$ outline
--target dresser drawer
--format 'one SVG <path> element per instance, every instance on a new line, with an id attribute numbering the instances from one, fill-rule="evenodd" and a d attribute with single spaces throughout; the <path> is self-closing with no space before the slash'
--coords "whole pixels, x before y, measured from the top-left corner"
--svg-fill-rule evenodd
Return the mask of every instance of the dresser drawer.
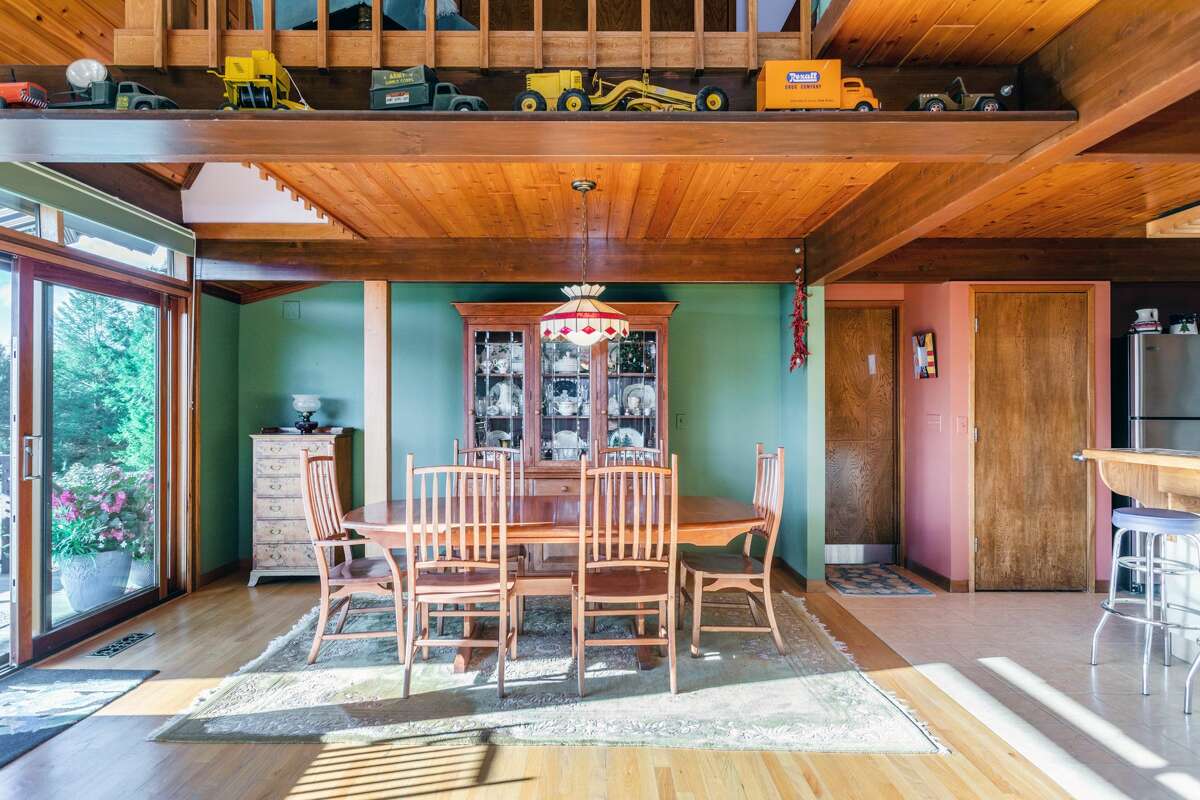
<path id="1" fill-rule="evenodd" d="M 254 440 L 254 457 L 272 459 L 276 458 L 299 459 L 303 450 L 307 449 L 311 455 L 333 455 L 333 445 L 332 441 L 307 439 L 298 436 L 293 438 L 283 439 L 260 439 Z"/>
<path id="2" fill-rule="evenodd" d="M 280 542 L 309 542 L 309 534 L 306 521 L 289 519 L 273 520 L 259 519 L 254 522 L 253 537 L 254 544 L 260 544 Z"/>
<path id="3" fill-rule="evenodd" d="M 301 473 L 301 460 L 299 456 L 292 458 L 255 458 L 254 463 L 254 471 L 255 477 L 274 477 L 291 476 L 298 477 Z"/>
<path id="4" fill-rule="evenodd" d="M 533 481 L 533 495 L 567 495 L 578 496 L 579 490 L 579 479 L 539 478 Z"/>
<path id="5" fill-rule="evenodd" d="M 287 519 L 304 520 L 303 502 L 298 498 L 260 498 L 256 497 L 253 502 L 254 519 L 258 520 L 273 519 Z"/>
<path id="6" fill-rule="evenodd" d="M 257 477 L 254 481 L 254 493 L 257 498 L 280 497 L 301 497 L 301 478 L 297 476 L 286 476 L 278 475 L 269 477 Z"/>
<path id="7" fill-rule="evenodd" d="M 285 569 L 310 568 L 315 572 L 317 568 L 315 550 L 311 544 L 301 543 L 284 544 L 255 545 L 253 569 Z"/>

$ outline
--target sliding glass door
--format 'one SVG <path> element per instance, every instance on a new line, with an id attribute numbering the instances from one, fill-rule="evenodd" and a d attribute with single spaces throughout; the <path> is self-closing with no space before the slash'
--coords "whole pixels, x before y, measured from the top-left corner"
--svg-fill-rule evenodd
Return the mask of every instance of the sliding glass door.
<path id="1" fill-rule="evenodd" d="M 16 661 L 13 655 L 12 621 L 15 610 L 15 593 L 13 589 L 13 558 L 14 550 L 13 521 L 12 422 L 11 388 L 12 384 L 13 354 L 11 350 L 13 311 L 11 259 L 0 252 L 0 669 Z"/>
<path id="2" fill-rule="evenodd" d="M 160 294 L 140 287 L 115 285 L 46 264 L 22 270 L 22 305 L 28 303 L 28 341 L 22 344 L 18 364 L 29 373 L 29 412 L 22 415 L 21 457 L 17 460 L 27 513 L 18 518 L 29 527 L 28 560 L 17 562 L 31 577 L 31 586 L 20 594 L 31 604 L 26 617 L 31 628 L 33 658 L 151 606 L 165 595 L 169 576 L 163 465 L 171 459 L 164 435 L 169 364 L 170 339 L 163 333 L 171 316 Z"/>

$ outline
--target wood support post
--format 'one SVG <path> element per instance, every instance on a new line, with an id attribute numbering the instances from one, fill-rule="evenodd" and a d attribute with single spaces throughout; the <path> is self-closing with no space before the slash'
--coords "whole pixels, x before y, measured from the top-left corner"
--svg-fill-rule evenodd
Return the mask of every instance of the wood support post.
<path id="1" fill-rule="evenodd" d="M 694 5 L 694 71 L 698 73 L 704 69 L 704 31 L 705 25 L 704 12 L 704 0 L 695 0 Z"/>
<path id="2" fill-rule="evenodd" d="M 210 68 L 219 68 L 222 57 L 221 39 L 224 26 L 224 0 L 208 0 L 207 7 L 208 60 Z"/>
<path id="3" fill-rule="evenodd" d="M 155 0 L 154 9 L 154 67 L 160 70 L 164 69 L 167 63 L 166 58 L 167 25 L 169 13 L 167 6 L 168 0 Z"/>
<path id="4" fill-rule="evenodd" d="M 801 59 L 809 59 L 813 58 L 812 42 L 813 40 L 813 17 L 812 10 L 806 2 L 802 12 L 800 29 L 801 37 Z"/>
<path id="5" fill-rule="evenodd" d="M 390 284 L 385 280 L 364 281 L 364 438 L 364 502 L 387 502 L 391 496 L 391 317 Z"/>

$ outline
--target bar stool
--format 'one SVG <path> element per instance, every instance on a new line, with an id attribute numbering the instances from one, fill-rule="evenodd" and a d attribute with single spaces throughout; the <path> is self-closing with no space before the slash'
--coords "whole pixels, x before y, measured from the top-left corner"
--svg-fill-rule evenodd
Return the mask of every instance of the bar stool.
<path id="1" fill-rule="evenodd" d="M 1168 577 L 1200 574 L 1200 515 L 1188 512 L 1154 508 L 1127 508 L 1114 509 L 1111 522 L 1117 529 L 1114 538 L 1109 594 L 1101 604 L 1103 614 L 1093 635 L 1090 664 L 1097 665 L 1099 638 L 1102 630 L 1109 618 L 1115 616 L 1147 627 L 1142 660 L 1142 695 L 1149 695 L 1149 673 L 1154 630 L 1162 629 L 1164 643 L 1163 662 L 1166 667 L 1171 664 L 1171 640 L 1173 631 L 1192 630 L 1196 627 L 1166 621 L 1167 608 L 1200 614 L 1200 610 L 1170 604 L 1168 600 Z M 1189 560 L 1185 561 L 1155 555 L 1162 536 L 1179 536 L 1188 543 Z M 1122 568 L 1141 578 L 1145 591 L 1145 598 L 1117 597 L 1117 589 Z M 1191 713 L 1191 683 L 1200 666 L 1198 657 L 1190 669 L 1185 686 L 1185 713 Z M 1137 538 L 1133 555 L 1121 556 L 1121 548 L 1127 534 Z M 1122 605 L 1140 605 L 1142 613 L 1121 610 Z M 1159 585 L 1159 595 L 1156 604 L 1155 591 L 1156 578 Z"/>

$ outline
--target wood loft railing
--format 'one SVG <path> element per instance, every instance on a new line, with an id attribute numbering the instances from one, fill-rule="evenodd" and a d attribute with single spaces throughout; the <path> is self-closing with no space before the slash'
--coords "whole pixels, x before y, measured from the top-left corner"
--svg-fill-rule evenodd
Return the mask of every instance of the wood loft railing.
<path id="1" fill-rule="evenodd" d="M 640 30 L 626 31 L 597 30 L 597 0 L 587 0 L 587 29 L 576 31 L 543 30 L 543 0 L 533 0 L 533 30 L 526 31 L 489 29 L 489 0 L 479 0 L 478 31 L 436 30 L 436 0 L 425 0 L 425 31 L 394 31 L 382 29 L 382 0 L 372 0 L 371 30 L 330 30 L 328 0 L 317 0 L 316 30 L 275 30 L 275 0 L 263 0 L 262 30 L 226 30 L 227 0 L 195 0 L 206 4 L 207 27 L 185 28 L 173 27 L 168 0 L 128 0 L 126 8 L 126 27 L 114 32 L 114 62 L 124 66 L 184 67 L 219 66 L 225 55 L 247 55 L 251 49 L 272 49 L 284 64 L 295 67 L 363 67 L 402 66 L 423 63 L 433 66 L 470 68 L 629 67 L 676 69 L 758 68 L 765 59 L 809 58 L 811 41 L 811 16 L 802 13 L 800 32 L 758 32 L 758 0 L 747 0 L 747 32 L 705 31 L 704 0 L 694 0 L 694 31 L 651 31 L 651 0 L 641 0 Z"/>

